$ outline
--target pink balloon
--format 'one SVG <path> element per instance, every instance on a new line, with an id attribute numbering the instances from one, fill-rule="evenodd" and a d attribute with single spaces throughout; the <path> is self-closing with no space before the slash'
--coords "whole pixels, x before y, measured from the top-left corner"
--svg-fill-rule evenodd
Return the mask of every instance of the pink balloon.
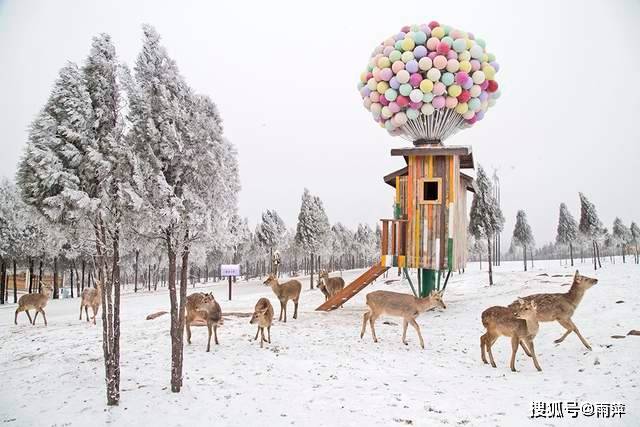
<path id="1" fill-rule="evenodd" d="M 380 93 L 376 91 L 372 91 L 369 96 L 370 100 L 371 98 L 372 103 L 376 103 L 380 102 Z"/>
<path id="2" fill-rule="evenodd" d="M 426 56 L 433 61 L 434 60 L 436 56 L 438 56 L 437 52 L 433 51 L 431 52 Z"/>
<path id="3" fill-rule="evenodd" d="M 472 59 L 470 62 L 472 70 L 475 71 L 479 70 L 481 65 L 479 61 L 475 59 Z"/>
<path id="4" fill-rule="evenodd" d="M 400 111 L 401 109 L 401 107 L 396 103 L 398 102 L 393 101 L 388 104 L 388 106 L 391 111 L 391 112 L 396 113 Z"/>
<path id="5" fill-rule="evenodd" d="M 431 51 L 436 51 L 437 48 L 440 42 L 440 40 L 439 39 L 435 37 L 432 37 L 428 39 L 426 43 L 426 47 Z"/>
<path id="6" fill-rule="evenodd" d="M 392 69 L 388 68 L 385 68 L 381 70 L 379 74 L 382 80 L 387 81 L 388 81 L 393 77 L 393 73 Z"/>
<path id="7" fill-rule="evenodd" d="M 437 55 L 433 60 L 433 64 L 436 68 L 441 70 L 445 68 L 447 65 L 447 59 L 446 57 L 442 55 Z"/>
<path id="8" fill-rule="evenodd" d="M 488 80 L 484 80 L 480 85 L 480 86 L 483 91 L 487 89 L 489 85 L 489 81 Z"/>
<path id="9" fill-rule="evenodd" d="M 414 109 L 419 110 L 422 106 L 423 103 L 421 102 L 410 102 L 409 106 Z"/>
<path id="10" fill-rule="evenodd" d="M 446 55 L 449 51 L 450 49 L 449 45 L 443 42 L 439 42 L 436 49 L 437 52 L 442 55 Z"/>
<path id="11" fill-rule="evenodd" d="M 398 74 L 397 73 L 405 68 L 405 65 L 403 61 L 399 60 L 393 63 L 391 68 L 394 74 Z"/>
<path id="12" fill-rule="evenodd" d="M 415 73 L 410 76 L 409 84 L 410 82 L 411 86 L 415 88 L 419 86 L 421 81 L 423 80 L 423 78 L 419 73 Z"/>
<path id="13" fill-rule="evenodd" d="M 383 105 L 383 106 L 387 106 L 389 104 L 389 100 L 383 95 L 381 95 L 379 99 L 379 103 Z"/>
<path id="14" fill-rule="evenodd" d="M 455 80 L 459 85 L 463 85 L 470 79 L 469 75 L 466 72 L 460 71 L 455 74 Z"/>
<path id="15" fill-rule="evenodd" d="M 445 98 L 441 96 L 435 96 L 432 101 L 432 105 L 435 109 L 439 109 L 444 107 L 445 105 Z"/>
<path id="16" fill-rule="evenodd" d="M 443 95 L 446 91 L 446 87 L 444 83 L 440 82 L 436 82 L 433 87 L 432 91 L 434 95 Z"/>
<path id="17" fill-rule="evenodd" d="M 457 98 L 449 96 L 449 97 L 446 98 L 445 103 L 446 107 L 450 109 L 454 108 L 457 106 L 458 102 Z"/>
<path id="18" fill-rule="evenodd" d="M 401 107 L 406 107 L 410 102 L 409 98 L 407 96 L 399 95 L 396 100 L 396 103 Z"/>
<path id="19" fill-rule="evenodd" d="M 448 57 L 446 58 L 450 60 L 452 59 L 456 59 L 457 61 L 458 55 L 456 51 L 452 49 L 450 50 L 449 50 L 446 56 Z"/>

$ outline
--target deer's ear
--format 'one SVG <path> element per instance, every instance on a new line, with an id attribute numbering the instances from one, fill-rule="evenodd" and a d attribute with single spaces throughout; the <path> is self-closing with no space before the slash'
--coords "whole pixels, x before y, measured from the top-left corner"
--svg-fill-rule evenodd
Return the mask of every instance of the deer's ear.
<path id="1" fill-rule="evenodd" d="M 524 305 L 525 304 L 525 300 L 520 297 L 519 298 L 518 296 L 517 301 L 520 305 Z"/>
<path id="2" fill-rule="evenodd" d="M 531 303 L 531 308 L 533 309 L 537 309 L 537 303 L 536 305 L 535 301 L 532 300 Z"/>
<path id="3" fill-rule="evenodd" d="M 575 273 L 576 278 L 579 274 L 579 270 L 576 270 Z"/>

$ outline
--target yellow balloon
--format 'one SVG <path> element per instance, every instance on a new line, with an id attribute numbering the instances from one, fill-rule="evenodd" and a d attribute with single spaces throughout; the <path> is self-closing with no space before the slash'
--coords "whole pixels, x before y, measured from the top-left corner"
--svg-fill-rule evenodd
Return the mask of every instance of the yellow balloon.
<path id="1" fill-rule="evenodd" d="M 360 76 L 360 80 L 364 83 L 367 83 L 367 72 L 362 72 Z"/>
<path id="2" fill-rule="evenodd" d="M 420 90 L 424 93 L 428 93 L 432 91 L 434 86 L 432 81 L 428 79 L 425 79 L 421 81 L 420 86 Z"/>
<path id="3" fill-rule="evenodd" d="M 468 110 L 468 104 L 466 103 L 458 103 L 455 108 L 455 111 L 460 114 L 463 114 L 467 112 Z"/>
<path id="4" fill-rule="evenodd" d="M 482 67 L 482 71 L 484 72 L 486 79 L 491 80 L 493 80 L 495 76 L 495 69 L 490 65 L 486 65 Z"/>
<path id="5" fill-rule="evenodd" d="M 449 86 L 448 90 L 448 94 L 453 97 L 456 97 L 460 95 L 462 91 L 462 87 L 456 84 L 452 84 L 454 85 Z"/>
<path id="6" fill-rule="evenodd" d="M 431 35 L 436 38 L 441 39 L 443 38 L 445 34 L 445 29 L 439 26 L 432 29 L 434 30 L 431 31 Z"/>
<path id="7" fill-rule="evenodd" d="M 402 42 L 402 47 L 404 51 L 411 51 L 414 49 L 415 45 L 415 43 L 413 39 L 409 38 L 405 38 Z"/>
<path id="8" fill-rule="evenodd" d="M 474 45 L 474 41 L 470 39 L 466 39 L 467 50 L 468 49 L 469 49 Z"/>
<path id="9" fill-rule="evenodd" d="M 383 94 L 384 94 L 387 89 L 389 89 L 389 85 L 387 82 L 383 81 L 379 82 L 378 83 L 376 89 L 378 93 Z"/>
<path id="10" fill-rule="evenodd" d="M 461 61 L 459 65 L 459 69 L 464 72 L 469 73 L 471 69 L 471 65 L 469 61 Z"/>
<path id="11" fill-rule="evenodd" d="M 383 56 L 379 58 L 377 62 L 377 66 L 381 69 L 390 67 L 391 64 L 389 58 L 385 56 Z"/>

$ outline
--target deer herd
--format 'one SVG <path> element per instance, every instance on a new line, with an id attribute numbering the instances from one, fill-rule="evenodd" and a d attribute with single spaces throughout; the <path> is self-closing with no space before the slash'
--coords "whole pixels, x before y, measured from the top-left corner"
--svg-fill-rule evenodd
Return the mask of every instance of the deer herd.
<path id="1" fill-rule="evenodd" d="M 575 333 L 586 348 L 591 351 L 591 347 L 571 319 L 587 290 L 597 283 L 597 279 L 583 276 L 576 271 L 569 291 L 565 293 L 542 293 L 519 298 L 507 306 L 494 306 L 482 311 L 481 321 L 486 331 L 480 338 L 481 358 L 484 363 L 496 367 L 492 351 L 493 345 L 500 336 L 510 337 L 511 341 L 510 369 L 515 372 L 515 358 L 519 346 L 531 358 L 536 369 L 542 371 L 535 352 L 534 343 L 541 322 L 557 322 L 566 329 L 565 333 L 553 342 L 561 343 L 571 332 Z M 416 318 L 424 312 L 438 308 L 447 309 L 443 299 L 443 291 L 433 291 L 426 297 L 416 297 L 409 294 L 380 290 L 366 294 L 367 310 L 363 316 L 360 338 L 364 336 L 368 322 L 373 340 L 378 343 L 374 325 L 377 318 L 384 315 L 403 319 L 402 343 L 407 345 L 406 334 L 409 323 L 416 331 L 420 344 L 424 350 L 424 341 Z M 208 338 L 206 352 L 210 351 L 212 333 L 215 345 L 219 344 L 217 330 L 223 323 L 221 308 L 212 293 L 193 293 L 187 297 L 185 319 L 187 343 L 191 345 L 191 326 L 208 326 Z M 271 273 L 263 283 L 271 288 L 280 303 L 279 321 L 287 322 L 287 306 L 290 299 L 294 305 L 293 319 L 297 319 L 299 302 L 302 285 L 300 281 L 294 279 L 282 283 Z M 44 309 L 50 297 L 52 287 L 48 284 L 41 283 L 41 290 L 37 293 L 23 295 L 18 301 L 14 321 L 17 326 L 17 315 L 24 310 L 32 326 L 41 312 L 45 327 L 47 323 Z M 268 298 L 262 297 L 257 302 L 249 323 L 258 326 L 254 341 L 260 336 L 260 347 L 271 342 L 271 328 L 274 317 L 274 309 Z M 84 307 L 87 322 L 89 322 L 89 306 L 93 310 L 91 320 L 95 323 L 102 296 L 102 285 L 98 280 L 95 288 L 89 288 L 82 291 L 80 307 L 80 321 Z M 327 271 L 320 271 L 318 288 L 327 300 L 344 288 L 346 282 L 340 277 L 330 277 Z M 35 310 L 33 319 L 29 310 Z"/>

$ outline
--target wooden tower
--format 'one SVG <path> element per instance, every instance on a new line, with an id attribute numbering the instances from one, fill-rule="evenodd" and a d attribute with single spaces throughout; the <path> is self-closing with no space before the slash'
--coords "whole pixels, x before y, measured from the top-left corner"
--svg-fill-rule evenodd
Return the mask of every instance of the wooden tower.
<path id="1" fill-rule="evenodd" d="M 445 282 L 444 287 L 451 271 L 465 267 L 467 254 L 467 191 L 473 191 L 473 179 L 461 171 L 475 168 L 471 148 L 462 146 L 444 146 L 438 141 L 423 142 L 414 142 L 414 147 L 391 149 L 391 155 L 404 157 L 406 166 L 384 177 L 385 182 L 395 188 L 393 219 L 382 219 L 380 261 L 337 294 L 316 309 L 327 311 L 337 308 L 377 278 L 391 267 L 418 270 L 420 296 L 425 296 L 439 287 L 443 276 Z"/>

